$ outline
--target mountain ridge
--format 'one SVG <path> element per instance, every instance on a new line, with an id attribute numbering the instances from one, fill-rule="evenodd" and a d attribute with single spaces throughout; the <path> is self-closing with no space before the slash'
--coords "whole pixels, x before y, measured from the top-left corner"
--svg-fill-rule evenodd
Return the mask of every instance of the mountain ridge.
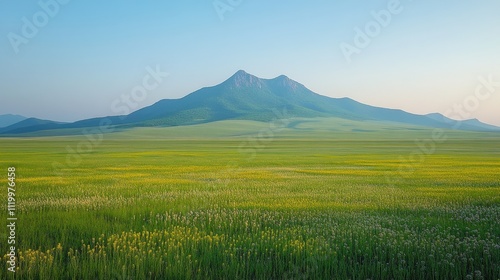
<path id="1" fill-rule="evenodd" d="M 0 134 L 6 133 L 6 132 L 15 134 L 18 133 L 24 133 L 26 128 L 28 130 L 33 127 L 36 127 L 40 129 L 38 130 L 56 129 L 60 127 L 58 126 L 63 124 L 65 123 L 48 120 L 46 120 L 35 118 L 27 118 L 23 120 L 6 127 L 0 128 Z"/>
<path id="2" fill-rule="evenodd" d="M 27 117 L 21 115 L 7 114 L 2 114 L 4 115 L 0 115 L 0 128 L 6 127 L 27 119 Z"/>
<path id="3" fill-rule="evenodd" d="M 102 118 L 94 118 L 67 124 L 52 122 L 45 122 L 37 123 L 33 120 L 33 125 L 11 126 L 0 129 L 0 134 L 15 134 L 50 129 L 79 128 L 98 126 L 105 119 L 117 127 L 179 126 L 197 124 L 225 120 L 245 120 L 270 121 L 276 117 L 273 110 L 286 108 L 287 116 L 304 118 L 317 117 L 334 117 L 359 121 L 384 121 L 435 128 L 453 128 L 451 123 L 459 123 L 458 129 L 462 130 L 485 131 L 500 131 L 499 127 L 482 123 L 477 120 L 455 121 L 436 113 L 425 115 L 412 114 L 399 109 L 391 109 L 367 105 L 346 97 L 340 98 L 333 98 L 318 94 L 310 90 L 304 85 L 283 75 L 268 79 L 259 78 L 242 70 L 239 70 L 221 83 L 213 86 L 201 88 L 179 99 L 162 99 L 151 105 L 143 108 L 124 116 L 114 116 Z"/>

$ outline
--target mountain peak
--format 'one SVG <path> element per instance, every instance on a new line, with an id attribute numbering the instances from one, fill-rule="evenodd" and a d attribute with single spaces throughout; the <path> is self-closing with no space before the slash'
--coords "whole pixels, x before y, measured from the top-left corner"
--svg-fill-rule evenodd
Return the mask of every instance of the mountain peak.
<path id="1" fill-rule="evenodd" d="M 247 75 L 251 75 L 245 71 L 241 69 L 237 71 L 234 75 L 234 76 L 238 75 L 239 76 L 243 75 L 243 76 Z"/>
<path id="2" fill-rule="evenodd" d="M 274 79 L 286 80 L 290 80 L 289 79 L 286 75 L 279 75 L 279 76 Z"/>
<path id="3" fill-rule="evenodd" d="M 277 77 L 271 80 L 271 81 L 275 82 L 274 83 L 287 88 L 291 90 L 296 90 L 302 87 L 303 87 L 303 85 L 291 79 L 285 75 L 281 75 Z"/>
<path id="4" fill-rule="evenodd" d="M 232 86 L 239 87 L 249 87 L 253 86 L 262 87 L 262 83 L 261 79 L 248 73 L 243 70 L 239 70 L 225 82 Z"/>
<path id="5" fill-rule="evenodd" d="M 259 79 L 257 77 L 250 74 L 243 70 L 239 70 L 229 78 L 230 80 L 233 79 L 250 79 L 255 78 Z"/>

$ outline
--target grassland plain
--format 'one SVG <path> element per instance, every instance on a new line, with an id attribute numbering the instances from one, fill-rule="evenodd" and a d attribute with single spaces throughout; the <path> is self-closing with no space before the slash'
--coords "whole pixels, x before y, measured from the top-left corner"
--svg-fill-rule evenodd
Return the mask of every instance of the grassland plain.
<path id="1" fill-rule="evenodd" d="M 265 125 L 254 122 L 236 122 L 197 127 L 136 129 L 108 135 L 88 153 L 80 155 L 81 161 L 71 166 L 64 164 L 68 155 L 65 146 L 76 147 L 85 137 L 0 138 L 0 165 L 6 175 L 8 166 L 16 166 L 18 219 L 17 235 L 18 269 L 15 275 L 4 268 L 0 270 L 1 279 L 500 279 L 500 135 L 491 133 L 447 132 L 447 140 L 436 144 L 436 149 L 411 166 L 412 172 L 398 172 L 402 160 L 418 149 L 414 140 L 429 137 L 430 131 L 420 129 L 353 133 L 348 123 L 335 132 L 325 121 L 312 124 L 291 122 L 288 128 L 273 133 L 265 139 L 251 139 Z M 7 252 L 7 228 L 3 226 L 0 246 L 1 252 Z M 6 192 L 5 188 L 2 217 L 6 221 Z M 55 172 L 52 162 L 60 162 L 64 166 Z M 396 184 L 388 184 L 388 175 L 397 178 Z"/>

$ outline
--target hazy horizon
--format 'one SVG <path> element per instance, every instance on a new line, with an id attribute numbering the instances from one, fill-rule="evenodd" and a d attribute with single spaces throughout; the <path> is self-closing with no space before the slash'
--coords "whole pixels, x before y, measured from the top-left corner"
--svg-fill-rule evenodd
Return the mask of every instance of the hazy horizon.
<path id="1" fill-rule="evenodd" d="M 261 78 L 273 78 L 283 74 L 322 95 L 338 98 L 347 97 L 372 106 L 401 109 L 416 114 L 463 112 L 449 116 L 455 119 L 478 119 L 483 122 L 499 126 L 500 83 L 500 38 L 494 35 L 500 31 L 500 19 L 497 14 L 500 3 L 496 1 L 467 2 L 393 1 L 372 1 L 362 6 L 357 3 L 307 3 L 303 1 L 289 1 L 286 5 L 261 1 L 190 1 L 154 4 L 86 1 L 88 2 L 45 0 L 30 3 L 2 2 L 0 33 L 4 36 L 0 46 L 3 62 L 0 66 L 1 95 L 0 114 L 13 114 L 67 122 L 101 116 L 116 115 L 112 108 L 113 102 L 142 83 L 149 70 L 157 68 L 170 74 L 149 91 L 134 110 L 148 106 L 162 99 L 180 98 L 200 88 L 219 84 L 240 69 Z M 484 89 L 494 89 L 476 94 L 482 84 Z M 485 79 L 490 81 L 489 85 L 483 85 Z"/>

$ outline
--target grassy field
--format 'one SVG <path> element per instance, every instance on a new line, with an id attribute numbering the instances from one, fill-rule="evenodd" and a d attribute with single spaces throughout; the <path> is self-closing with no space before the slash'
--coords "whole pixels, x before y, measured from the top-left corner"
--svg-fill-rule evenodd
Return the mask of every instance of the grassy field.
<path id="1" fill-rule="evenodd" d="M 99 141 L 81 137 L 0 138 L 0 164 L 7 186 L 7 167 L 16 166 L 17 187 L 16 194 L 17 211 L 16 244 L 18 259 L 17 279 L 500 279 L 500 134 L 445 132 L 446 140 L 430 141 L 433 132 L 426 130 L 367 131 L 354 133 L 348 123 L 332 129 L 327 122 L 308 123 L 298 120 L 280 129 L 256 122 L 238 122 L 179 128 L 145 128 L 105 135 Z M 2 226 L 1 252 L 8 252 L 7 229 Z M 15 279 L 7 269 L 5 254 L 0 279 Z M 2 218 L 7 224 L 7 191 L 4 187 Z"/>

